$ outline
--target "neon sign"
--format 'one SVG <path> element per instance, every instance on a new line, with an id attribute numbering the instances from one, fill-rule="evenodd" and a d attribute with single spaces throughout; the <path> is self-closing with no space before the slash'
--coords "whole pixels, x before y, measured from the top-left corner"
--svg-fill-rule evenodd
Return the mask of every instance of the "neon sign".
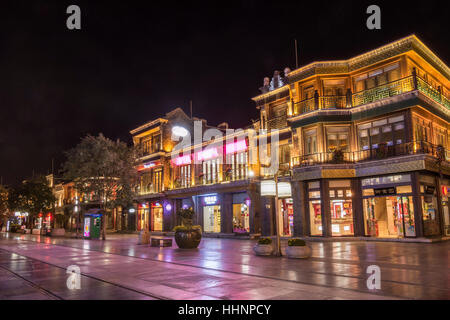
<path id="1" fill-rule="evenodd" d="M 191 159 L 190 155 L 183 155 L 185 156 L 181 156 L 173 160 L 172 159 L 172 164 L 173 163 L 178 166 L 179 165 L 184 165 L 191 164 Z"/>
<path id="2" fill-rule="evenodd" d="M 211 148 L 198 152 L 197 155 L 197 160 L 201 161 L 202 160 L 207 160 L 219 156 L 217 149 L 218 148 Z"/>
<path id="3" fill-rule="evenodd" d="M 239 140 L 239 141 L 227 144 L 225 148 L 227 154 L 243 151 L 247 150 L 247 145 L 246 140 Z"/>

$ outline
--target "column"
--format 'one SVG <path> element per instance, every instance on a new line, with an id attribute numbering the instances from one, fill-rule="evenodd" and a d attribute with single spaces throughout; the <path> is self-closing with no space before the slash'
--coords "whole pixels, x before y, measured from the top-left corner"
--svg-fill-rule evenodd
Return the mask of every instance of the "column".
<path id="1" fill-rule="evenodd" d="M 352 191 L 352 200 L 354 231 L 354 236 L 365 236 L 364 225 L 364 213 L 361 184 L 361 180 L 357 178 L 356 179 L 352 179 L 351 183 Z"/>
<path id="2" fill-rule="evenodd" d="M 261 197 L 261 235 L 264 236 L 270 236 L 274 234 L 274 228 L 273 221 L 274 215 L 273 213 L 275 209 L 275 204 L 274 197 L 270 197 L 264 196 L 266 197 Z"/>
<path id="3" fill-rule="evenodd" d="M 322 203 L 321 208 L 322 220 L 323 236 L 326 237 L 330 237 L 332 236 L 331 221 L 330 200 L 329 195 L 328 180 L 322 179 L 320 181 L 321 193 L 321 197 Z"/>
<path id="4" fill-rule="evenodd" d="M 301 181 L 291 181 L 291 185 L 293 202 L 293 214 L 294 232 L 294 236 L 298 237 L 307 236 L 306 227 L 306 221 L 305 217 L 306 213 L 305 209 L 306 197 L 305 182 Z"/>
<path id="5" fill-rule="evenodd" d="M 415 227 L 416 237 L 423 237 L 424 235 L 423 229 L 422 210 L 422 205 L 421 200 L 420 191 L 419 172 L 416 171 L 411 174 L 412 178 L 412 182 L 413 200 L 414 213 Z"/>
<path id="6" fill-rule="evenodd" d="M 233 219 L 232 202 L 233 196 L 232 198 L 232 193 L 224 193 L 218 195 L 220 203 L 221 211 L 221 233 L 232 233 L 233 231 Z"/>

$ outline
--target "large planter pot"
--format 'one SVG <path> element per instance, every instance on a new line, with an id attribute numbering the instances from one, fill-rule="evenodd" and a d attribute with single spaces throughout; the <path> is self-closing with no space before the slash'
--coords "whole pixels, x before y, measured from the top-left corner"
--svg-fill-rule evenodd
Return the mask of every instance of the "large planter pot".
<path id="1" fill-rule="evenodd" d="M 311 255 L 311 251 L 310 247 L 306 246 L 287 246 L 286 249 L 286 253 L 289 259 L 290 258 L 300 259 L 303 258 L 309 258 Z"/>
<path id="2" fill-rule="evenodd" d="M 273 251 L 273 248 L 271 244 L 256 244 L 253 248 L 254 251 L 256 255 L 261 256 L 268 256 L 272 255 Z"/>
<path id="3" fill-rule="evenodd" d="M 188 231 L 178 230 L 175 233 L 175 241 L 178 247 L 182 249 L 190 249 L 197 248 L 200 243 L 202 235 L 202 234 L 201 230 L 197 229 L 196 229 Z"/>

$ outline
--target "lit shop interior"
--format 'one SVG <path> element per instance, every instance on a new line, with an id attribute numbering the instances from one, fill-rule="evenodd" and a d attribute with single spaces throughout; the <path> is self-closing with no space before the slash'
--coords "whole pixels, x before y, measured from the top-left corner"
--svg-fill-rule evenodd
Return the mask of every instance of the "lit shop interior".
<path id="1" fill-rule="evenodd" d="M 146 229 L 150 231 L 162 231 L 163 225 L 163 208 L 160 202 L 145 202 L 138 205 L 138 217 L 137 230 L 140 231 Z"/>

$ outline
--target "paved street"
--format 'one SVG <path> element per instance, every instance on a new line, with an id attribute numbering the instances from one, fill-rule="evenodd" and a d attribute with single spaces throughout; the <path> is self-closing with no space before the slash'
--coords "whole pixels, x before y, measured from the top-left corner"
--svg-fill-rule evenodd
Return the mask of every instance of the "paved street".
<path id="1" fill-rule="evenodd" d="M 297 260 L 273 257 L 256 257 L 251 249 L 256 242 L 251 240 L 203 239 L 198 250 L 179 250 L 175 244 L 170 248 L 154 248 L 147 245 L 137 245 L 137 235 L 109 235 L 107 241 L 43 237 L 32 235 L 10 234 L 0 233 L 0 299 L 204 299 L 405 299 L 450 299 L 450 241 L 432 244 L 380 242 L 311 242 L 312 256 L 309 260 Z M 66 286 L 66 268 L 70 265 L 79 265 L 82 275 L 81 290 L 69 290 Z M 368 265 L 378 265 L 381 269 L 381 290 L 368 290 L 366 284 L 367 277 L 366 270 Z M 27 291 L 17 291 L 21 283 L 26 283 Z"/>

